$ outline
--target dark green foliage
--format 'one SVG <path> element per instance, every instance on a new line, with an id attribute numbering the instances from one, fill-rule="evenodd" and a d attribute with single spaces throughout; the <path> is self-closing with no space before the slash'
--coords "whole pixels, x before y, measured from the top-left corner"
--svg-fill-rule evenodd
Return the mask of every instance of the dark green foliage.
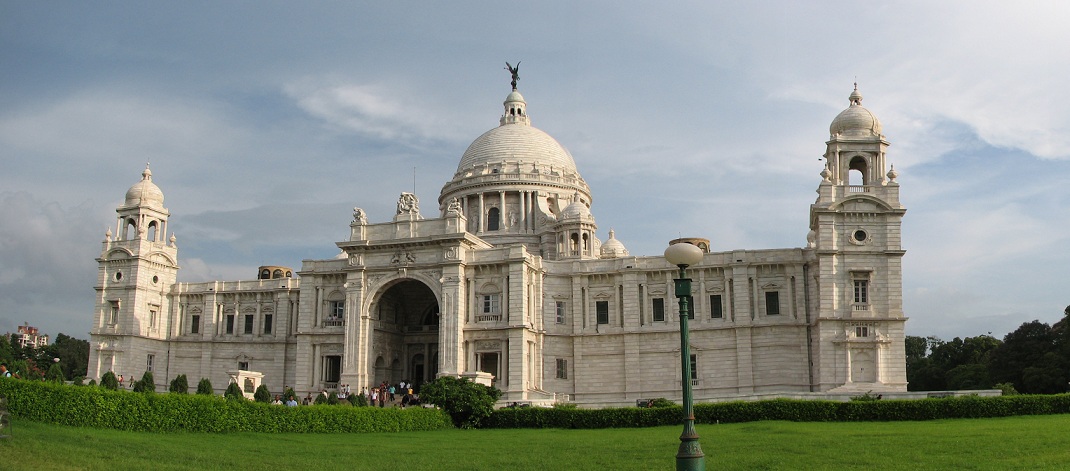
<path id="1" fill-rule="evenodd" d="M 85 377 L 83 376 L 77 376 L 72 379 L 72 384 L 76 386 L 81 386 L 85 385 Z"/>
<path id="2" fill-rule="evenodd" d="M 146 371 L 143 375 L 141 379 L 134 383 L 133 392 L 154 393 L 156 387 L 153 376 L 151 372 Z"/>
<path id="3" fill-rule="evenodd" d="M 313 401 L 314 404 L 327 404 L 328 400 L 328 397 L 322 394 L 316 394 Z"/>
<path id="4" fill-rule="evenodd" d="M 260 384 L 256 389 L 254 393 L 254 401 L 262 403 L 270 403 L 272 398 L 270 393 L 266 385 Z"/>
<path id="5" fill-rule="evenodd" d="M 97 386 L 96 380 L 94 379 L 90 379 L 88 386 Z"/>
<path id="6" fill-rule="evenodd" d="M 188 394 L 188 382 L 187 378 L 185 374 L 180 374 L 173 380 L 171 382 L 169 386 L 169 392 L 175 393 Z"/>
<path id="7" fill-rule="evenodd" d="M 348 400 L 353 406 L 358 407 L 364 407 L 368 406 L 368 402 L 366 397 L 362 394 L 353 395 L 349 396 Z"/>
<path id="8" fill-rule="evenodd" d="M 665 398 L 655 398 L 651 403 L 651 407 L 672 407 L 677 405 L 674 402 Z"/>
<path id="9" fill-rule="evenodd" d="M 202 378 L 199 382 L 197 387 L 196 394 L 203 395 L 213 395 L 214 391 L 210 380 L 206 378 Z"/>
<path id="10" fill-rule="evenodd" d="M 502 393 L 498 389 L 473 382 L 465 378 L 443 376 L 422 386 L 420 392 L 421 401 L 437 405 L 448 413 L 456 426 L 462 428 L 477 428 L 483 420 L 491 415 L 495 403 Z"/>
<path id="11" fill-rule="evenodd" d="M 48 381 L 61 383 L 65 381 L 64 373 L 62 369 L 59 364 L 54 362 L 49 368 L 49 369 L 45 376 L 45 380 Z"/>
<path id="12" fill-rule="evenodd" d="M 128 391 L 112 391 L 101 388 L 83 388 L 53 383 L 0 379 L 0 394 L 9 397 L 8 410 L 14 417 L 38 422 L 72 426 L 151 432 L 193 432 L 328 433 L 394 432 L 444 429 L 451 427 L 450 418 L 442 411 L 426 408 L 375 408 L 281 407 L 249 401 L 231 401 L 215 396 L 171 394 L 135 394 Z"/>
<path id="13" fill-rule="evenodd" d="M 231 382 L 228 386 L 224 393 L 224 397 L 228 400 L 237 401 L 246 401 L 242 391 L 240 387 L 237 383 Z"/>
<path id="14" fill-rule="evenodd" d="M 335 405 L 339 404 L 339 400 L 337 395 L 335 392 L 331 392 L 328 396 L 326 401 L 328 405 Z"/>
<path id="15" fill-rule="evenodd" d="M 107 371 L 101 378 L 100 384 L 103 388 L 111 390 L 118 390 L 118 381 L 116 375 L 111 371 Z"/>
<path id="16" fill-rule="evenodd" d="M 696 422 L 706 424 L 777 420 L 804 422 L 854 421 L 908 421 L 956 418 L 979 418 L 1045 414 L 1070 414 L 1070 394 L 1055 395 L 1009 396 L 986 397 L 968 396 L 911 400 L 878 400 L 845 402 L 792 400 L 786 399 L 695 404 L 694 409 Z M 580 429 L 659 426 L 680 424 L 682 419 L 682 407 L 660 408 L 569 409 L 528 407 L 524 408 L 505 408 L 497 410 L 483 422 L 482 428 L 571 428 Z"/>
<path id="17" fill-rule="evenodd" d="M 288 386 L 286 387 L 286 391 L 282 396 L 282 402 L 286 402 L 286 399 L 293 395 L 294 399 L 297 399 L 297 393 L 294 392 L 294 388 Z"/>
<path id="18" fill-rule="evenodd" d="M 89 349 L 89 341 L 79 339 L 60 333 L 55 338 L 52 344 L 36 349 L 34 359 L 39 364 L 52 363 L 54 358 L 60 358 L 59 364 L 65 377 L 85 376 L 87 372 Z"/>

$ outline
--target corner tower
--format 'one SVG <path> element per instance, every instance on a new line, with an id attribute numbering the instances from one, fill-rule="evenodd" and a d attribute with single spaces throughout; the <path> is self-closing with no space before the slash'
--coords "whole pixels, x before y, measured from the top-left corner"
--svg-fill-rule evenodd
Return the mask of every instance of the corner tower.
<path id="1" fill-rule="evenodd" d="M 887 163 L 886 154 L 889 144 L 875 115 L 862 106 L 862 96 L 856 85 L 849 97 L 849 106 L 832 121 L 817 198 L 810 210 L 810 231 L 807 238 L 815 271 L 811 275 L 816 285 L 817 299 L 811 301 L 816 315 L 810 321 L 810 340 L 814 355 L 814 386 L 816 390 L 871 391 L 906 391 L 904 332 L 905 318 L 902 307 L 902 269 L 901 222 L 906 210 L 900 202 L 897 174 Z"/>
<path id="2" fill-rule="evenodd" d="M 146 371 L 153 371 L 166 359 L 165 341 L 168 337 L 170 304 L 169 292 L 177 277 L 177 248 L 174 235 L 166 237 L 169 212 L 163 205 L 163 192 L 153 183 L 151 170 L 146 166 L 141 179 L 127 191 L 124 203 L 116 209 L 117 215 L 114 235 L 111 229 L 107 229 L 101 255 L 98 259 L 98 279 L 95 289 L 97 294 L 90 346 L 89 377 L 97 379 L 107 371 L 139 378 Z"/>

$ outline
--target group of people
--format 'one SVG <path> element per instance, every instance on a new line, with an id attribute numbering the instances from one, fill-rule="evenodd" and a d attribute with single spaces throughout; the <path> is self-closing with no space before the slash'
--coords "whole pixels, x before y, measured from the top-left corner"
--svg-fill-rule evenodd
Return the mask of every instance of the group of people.
<path id="1" fill-rule="evenodd" d="M 389 405 L 402 407 L 419 405 L 419 398 L 415 393 L 412 384 L 402 381 L 395 385 L 391 385 L 384 381 L 377 386 L 369 388 L 365 387 L 359 392 L 368 402 L 370 406 L 377 406 L 383 408 Z M 276 405 L 297 406 L 298 402 L 295 396 L 291 395 L 285 398 L 279 395 L 275 395 L 271 403 Z M 351 387 L 347 384 L 339 385 L 337 395 L 338 399 L 344 399 L 352 401 L 352 394 Z M 310 391 L 301 402 L 301 405 L 309 405 L 317 402 Z M 320 393 L 325 399 L 329 396 L 329 392 L 324 388 Z M 287 385 L 286 390 L 291 390 Z M 397 396 L 401 397 L 400 402 Z"/>

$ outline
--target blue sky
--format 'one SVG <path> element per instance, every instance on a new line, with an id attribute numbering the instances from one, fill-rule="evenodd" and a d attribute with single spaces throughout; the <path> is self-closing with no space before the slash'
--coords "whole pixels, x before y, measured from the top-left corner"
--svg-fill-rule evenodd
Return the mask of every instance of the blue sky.
<path id="1" fill-rule="evenodd" d="M 857 80 L 867 108 L 881 118 L 908 211 L 904 220 L 904 292 L 908 334 L 950 337 L 991 333 L 999 337 L 1033 319 L 1055 322 L 1070 298 L 1070 92 L 1064 78 L 1070 76 L 1070 3 L 1034 1 L 1011 8 L 1004 2 L 750 2 L 740 5 L 705 2 L 448 2 L 26 2 L 0 1 L 0 333 L 27 321 L 49 333 L 88 338 L 100 244 L 125 193 L 149 161 L 177 234 L 182 281 L 253 278 L 258 264 L 300 266 L 302 259 L 331 257 L 346 234 L 352 206 L 363 206 L 373 222 L 390 219 L 398 193 L 416 188 L 425 215 L 434 215 L 439 189 L 450 179 L 467 144 L 496 124 L 510 84 L 504 61 L 522 61 L 520 86 L 534 124 L 567 146 L 592 189 L 600 239 L 612 229 L 634 255 L 658 255 L 668 240 L 684 234 L 710 238 L 715 250 L 802 247 L 829 127 Z"/>

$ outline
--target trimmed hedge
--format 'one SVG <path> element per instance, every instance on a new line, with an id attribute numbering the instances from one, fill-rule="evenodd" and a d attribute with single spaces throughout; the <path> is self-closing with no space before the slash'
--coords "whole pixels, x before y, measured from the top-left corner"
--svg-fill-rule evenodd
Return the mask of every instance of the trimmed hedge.
<path id="1" fill-rule="evenodd" d="M 1025 415 L 1070 414 L 1070 394 L 1054 395 L 1030 395 L 987 397 L 968 396 L 911 400 L 854 401 L 850 402 L 781 399 L 749 402 L 745 401 L 695 404 L 694 411 L 696 422 L 701 424 L 730 423 L 770 420 L 806 422 L 857 421 L 914 421 L 957 418 L 986 418 Z M 682 423 L 682 407 L 676 406 L 660 408 L 610 408 L 606 409 L 520 408 L 498 409 L 482 423 L 482 428 L 550 428 L 583 429 L 676 425 Z"/>
<path id="2" fill-rule="evenodd" d="M 363 408 L 320 406 L 289 407 L 245 401 L 228 401 L 219 396 L 176 394 L 140 394 L 124 391 L 112 391 L 97 387 L 78 387 L 52 383 L 0 378 L 0 395 L 8 397 L 8 410 L 13 416 L 32 421 L 71 426 L 103 428 L 147 432 L 207 432 L 316 433 L 391 432 L 431 430 L 453 428 L 449 416 L 440 410 L 424 408 Z"/>

